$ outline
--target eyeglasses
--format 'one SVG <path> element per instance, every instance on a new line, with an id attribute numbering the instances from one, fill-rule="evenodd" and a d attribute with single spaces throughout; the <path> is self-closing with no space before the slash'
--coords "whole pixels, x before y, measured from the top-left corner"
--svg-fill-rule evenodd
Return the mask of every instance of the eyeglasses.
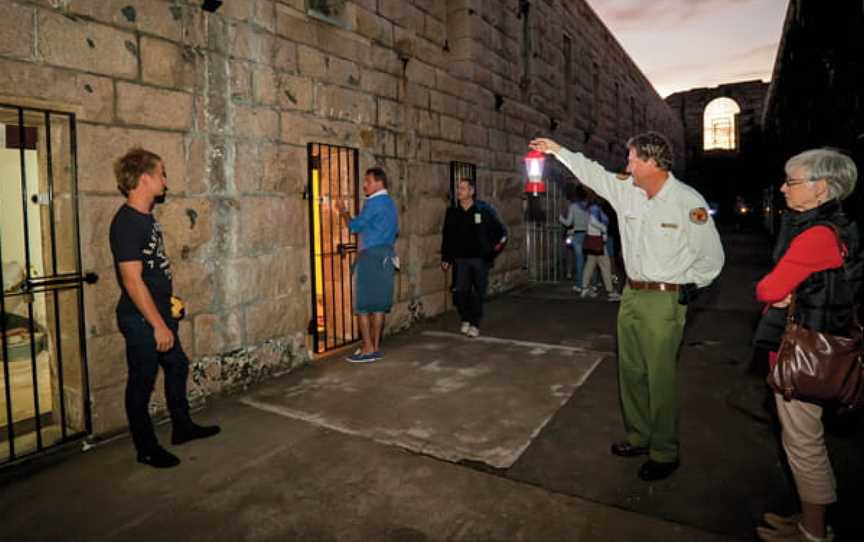
<path id="1" fill-rule="evenodd" d="M 780 184 L 790 187 L 800 184 L 806 183 L 812 181 L 809 179 L 800 179 L 788 178 L 788 177 Z"/>

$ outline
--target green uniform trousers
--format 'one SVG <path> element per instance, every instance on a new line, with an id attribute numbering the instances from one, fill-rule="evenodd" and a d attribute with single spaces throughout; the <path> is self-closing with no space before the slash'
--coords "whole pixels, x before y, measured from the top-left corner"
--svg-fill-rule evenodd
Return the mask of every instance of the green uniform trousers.
<path id="1" fill-rule="evenodd" d="M 651 459 L 662 462 L 672 462 L 678 459 L 677 420 L 677 367 L 678 353 L 685 324 L 687 307 L 678 303 L 678 292 L 643 289 L 636 290 L 626 287 L 621 300 L 617 323 L 618 343 L 619 386 L 623 417 L 628 440 L 631 445 L 649 447 Z"/>

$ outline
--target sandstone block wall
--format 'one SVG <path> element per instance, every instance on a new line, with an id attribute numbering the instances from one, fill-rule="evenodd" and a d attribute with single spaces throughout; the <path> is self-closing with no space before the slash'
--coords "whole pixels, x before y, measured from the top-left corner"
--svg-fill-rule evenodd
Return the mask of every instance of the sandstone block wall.
<path id="1" fill-rule="evenodd" d="M 141 144 L 164 156 L 172 195 L 157 213 L 165 229 L 177 290 L 190 304 L 179 334 L 193 362 L 192 391 L 200 396 L 244 386 L 307 360 L 307 326 L 311 316 L 307 202 L 302 199 L 307 178 L 306 143 L 317 142 L 358 147 L 361 168 L 382 164 L 391 176 L 403 232 L 396 246 L 404 265 L 397 284 L 397 304 L 387 322 L 392 331 L 449 308 L 449 291 L 438 265 L 441 221 L 449 198 L 449 162 L 456 159 L 477 165 L 480 196 L 496 205 L 511 229 L 510 247 L 496 263 L 491 285 L 498 291 L 523 282 L 522 161 L 528 139 L 545 133 L 616 168 L 623 168 L 626 136 L 651 127 L 667 133 L 678 147 L 683 145 L 682 125 L 584 1 L 536 0 L 524 14 L 518 0 L 355 0 L 329 19 L 308 11 L 306 0 L 227 0 L 216 14 L 206 13 L 192 0 L 0 0 L 0 97 L 7 103 L 44 106 L 77 113 L 81 235 L 85 269 L 98 272 L 103 280 L 86 290 L 86 318 L 95 430 L 104 433 L 123 427 L 123 347 L 113 316 L 117 294 L 106 227 L 121 200 L 114 187 L 110 163 L 133 144 Z"/>

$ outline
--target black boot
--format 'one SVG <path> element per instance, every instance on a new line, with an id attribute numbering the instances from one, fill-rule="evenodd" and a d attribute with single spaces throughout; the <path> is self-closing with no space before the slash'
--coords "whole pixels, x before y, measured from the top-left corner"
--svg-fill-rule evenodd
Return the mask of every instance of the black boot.
<path id="1" fill-rule="evenodd" d="M 144 464 L 149 465 L 155 468 L 171 468 L 180 464 L 180 459 L 163 448 L 157 445 L 156 447 L 146 452 L 138 452 L 137 457 L 137 462 Z"/>
<path id="2" fill-rule="evenodd" d="M 218 426 L 204 426 L 198 425 L 191 421 L 180 424 L 174 424 L 172 431 L 172 436 L 171 441 L 173 445 L 180 445 L 191 440 L 207 438 L 218 434 L 222 429 Z"/>

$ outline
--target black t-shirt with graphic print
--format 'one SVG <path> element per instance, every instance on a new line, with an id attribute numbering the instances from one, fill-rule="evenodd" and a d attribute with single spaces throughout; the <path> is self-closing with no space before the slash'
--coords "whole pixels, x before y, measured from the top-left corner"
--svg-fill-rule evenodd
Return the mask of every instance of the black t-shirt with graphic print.
<path id="1" fill-rule="evenodd" d="M 170 300 L 172 293 L 172 277 L 169 260 L 165 252 L 165 247 L 161 227 L 152 214 L 144 214 L 125 204 L 115 214 L 110 227 L 110 242 L 115 264 L 115 270 L 121 290 L 121 295 L 117 308 L 118 315 L 135 314 L 139 312 L 123 286 L 118 263 L 132 261 L 141 261 L 143 265 L 142 277 L 159 311 L 164 314 L 170 314 Z"/>

